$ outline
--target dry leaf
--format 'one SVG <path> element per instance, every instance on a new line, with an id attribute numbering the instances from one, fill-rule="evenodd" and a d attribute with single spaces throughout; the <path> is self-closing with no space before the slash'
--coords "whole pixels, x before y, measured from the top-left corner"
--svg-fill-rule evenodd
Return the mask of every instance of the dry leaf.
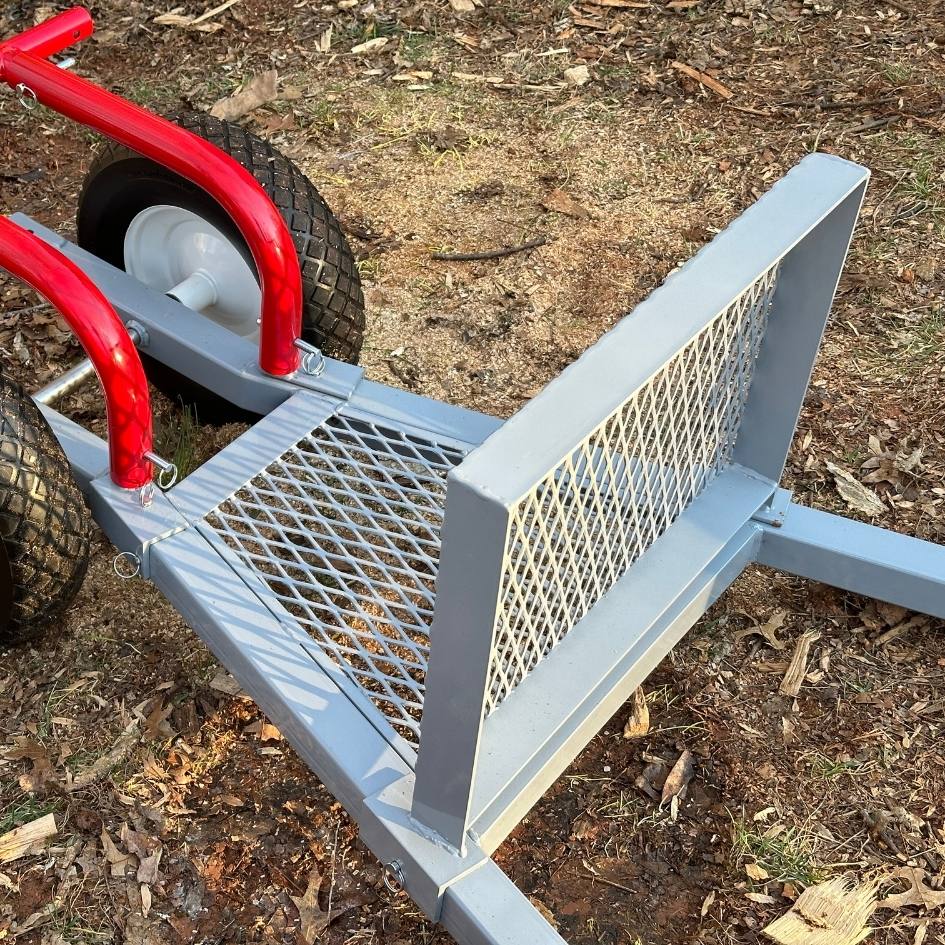
<path id="1" fill-rule="evenodd" d="M 136 877 L 139 883 L 153 885 L 158 882 L 158 872 L 160 863 L 163 853 L 163 847 L 159 847 L 154 853 L 141 859 L 137 872 Z"/>
<path id="2" fill-rule="evenodd" d="M 178 27 L 188 27 L 192 21 L 192 17 L 176 13 L 169 12 L 154 17 L 153 21 L 156 25 Z"/>
<path id="3" fill-rule="evenodd" d="M 745 895 L 747 899 L 753 902 L 764 905 L 774 905 L 777 901 L 774 897 L 768 894 L 755 892 L 747 892 Z"/>
<path id="4" fill-rule="evenodd" d="M 173 735 L 173 731 L 167 724 L 167 720 L 175 710 L 172 703 L 165 706 L 160 699 L 145 721 L 143 736 L 146 741 L 156 741 Z"/>
<path id="5" fill-rule="evenodd" d="M 890 874 L 889 879 L 903 879 L 910 885 L 910 889 L 904 893 L 888 896 L 878 903 L 878 908 L 900 910 L 907 906 L 917 906 L 926 910 L 937 908 L 945 905 L 945 890 L 932 889 L 928 884 L 928 873 L 924 870 L 909 866 L 901 868 Z"/>
<path id="6" fill-rule="evenodd" d="M 248 114 L 262 105 L 275 100 L 278 94 L 278 73 L 273 69 L 254 76 L 237 92 L 216 102 L 210 110 L 212 116 L 225 120 L 236 120 Z"/>
<path id="7" fill-rule="evenodd" d="M 455 12 L 460 13 L 475 12 L 475 5 L 472 0 L 450 0 L 450 5 Z"/>
<path id="8" fill-rule="evenodd" d="M 322 910 L 318 902 L 318 898 L 322 877 L 318 869 L 314 868 L 310 874 L 306 890 L 302 898 L 291 897 L 299 911 L 301 927 L 300 932 L 303 939 L 311 945 L 330 923 L 330 915 Z"/>
<path id="9" fill-rule="evenodd" d="M 48 759 L 38 758 L 32 760 L 30 770 L 19 777 L 19 785 L 24 792 L 36 795 L 44 795 L 48 793 L 49 788 L 58 784 L 59 779 L 54 768 Z"/>
<path id="10" fill-rule="evenodd" d="M 581 86 L 587 83 L 590 79 L 590 73 L 587 65 L 578 65 L 565 70 L 563 74 L 567 83 L 574 86 Z"/>
<path id="11" fill-rule="evenodd" d="M 131 855 L 120 851 L 115 844 L 108 833 L 107 829 L 103 828 L 100 839 L 107 862 L 110 864 L 112 876 L 123 876 L 125 872 L 125 868 L 131 859 Z"/>
<path id="12" fill-rule="evenodd" d="M 876 601 L 874 602 L 876 612 L 888 626 L 892 627 L 901 623 L 907 616 L 909 612 L 907 608 L 898 605 L 883 601 Z"/>
<path id="13" fill-rule="evenodd" d="M 755 881 L 762 882 L 767 880 L 770 878 L 770 874 L 762 867 L 756 863 L 749 863 L 745 865 L 745 871 L 749 878 Z"/>
<path id="14" fill-rule="evenodd" d="M 241 0 L 224 0 L 226 1 L 196 17 L 186 16 L 174 11 L 155 17 L 153 21 L 156 25 L 170 26 L 189 29 L 195 29 L 201 32 L 211 33 L 216 32 L 223 28 L 221 24 L 207 22 L 236 4 Z"/>
<path id="15" fill-rule="evenodd" d="M 53 813 L 22 825 L 0 836 L 0 862 L 4 863 L 11 862 L 29 853 L 34 846 L 56 835 L 58 831 Z"/>
<path id="16" fill-rule="evenodd" d="M 738 631 L 734 634 L 735 639 L 739 640 L 748 636 L 761 635 L 774 650 L 781 651 L 788 645 L 777 636 L 777 631 L 783 627 L 787 615 L 786 611 L 776 611 L 764 624 L 755 626 Z"/>
<path id="17" fill-rule="evenodd" d="M 858 887 L 841 877 L 806 889 L 798 898 L 788 913 L 768 925 L 764 930 L 765 935 L 781 945 L 856 945 L 868 938 L 873 930 L 865 925 L 876 908 L 876 886 L 872 885 Z"/>
<path id="18" fill-rule="evenodd" d="M 376 37 L 352 47 L 351 53 L 356 54 L 361 54 L 378 51 L 388 44 L 390 37 Z"/>
<path id="19" fill-rule="evenodd" d="M 542 205 L 545 209 L 579 219 L 587 219 L 590 215 L 586 208 L 561 188 L 555 188 L 542 200 Z"/>
<path id="20" fill-rule="evenodd" d="M 886 506 L 873 491 L 869 489 L 857 480 L 849 473 L 827 460 L 826 466 L 833 476 L 839 493 L 849 506 L 870 516 L 876 516 L 884 514 L 887 510 Z"/>
<path id="21" fill-rule="evenodd" d="M 661 804 L 673 798 L 684 797 L 687 788 L 694 775 L 694 761 L 692 753 L 688 750 L 684 750 L 667 777 L 662 789 Z"/>
<path id="22" fill-rule="evenodd" d="M 633 696 L 633 709 L 624 726 L 623 737 L 627 739 L 631 739 L 643 737 L 650 731 L 650 717 L 645 694 L 642 687 L 638 687 Z"/>

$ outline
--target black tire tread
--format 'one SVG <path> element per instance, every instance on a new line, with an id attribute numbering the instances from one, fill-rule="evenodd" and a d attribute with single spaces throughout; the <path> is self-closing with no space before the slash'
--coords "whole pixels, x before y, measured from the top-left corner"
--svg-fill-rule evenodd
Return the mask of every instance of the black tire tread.
<path id="1" fill-rule="evenodd" d="M 360 353 L 365 329 L 364 301 L 355 259 L 339 222 L 316 189 L 297 165 L 263 139 L 236 124 L 196 111 L 182 111 L 166 116 L 170 120 L 229 154 L 254 176 L 275 204 L 293 237 L 302 273 L 304 305 L 303 338 L 333 357 L 355 363 Z M 87 175 L 85 187 L 113 164 L 140 156 L 135 152 L 107 139 L 99 149 Z"/>
<path id="2" fill-rule="evenodd" d="M 87 570 L 90 551 L 90 516 L 84 498 L 73 478 L 67 458 L 44 417 L 23 388 L 0 370 L 0 535 L 8 555 L 13 582 L 12 612 L 6 630 L 0 632 L 0 644 L 20 643 L 35 638 L 59 618 L 78 593 Z"/>

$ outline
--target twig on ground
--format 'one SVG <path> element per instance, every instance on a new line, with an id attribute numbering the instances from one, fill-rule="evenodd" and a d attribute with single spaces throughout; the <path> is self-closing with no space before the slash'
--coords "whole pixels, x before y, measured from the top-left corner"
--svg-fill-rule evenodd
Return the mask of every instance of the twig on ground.
<path id="1" fill-rule="evenodd" d="M 734 97 L 734 92 L 710 75 L 687 64 L 675 60 L 671 62 L 671 67 L 704 86 L 726 100 Z"/>
<path id="2" fill-rule="evenodd" d="M 890 125 L 898 122 L 905 116 L 901 113 L 893 115 L 870 120 L 843 130 L 845 134 L 854 134 L 872 130 Z"/>
<path id="3" fill-rule="evenodd" d="M 437 252 L 432 254 L 431 258 L 440 261 L 473 261 L 488 260 L 506 257 L 521 252 L 530 250 L 546 244 L 547 238 L 543 236 L 520 245 L 478 252 L 462 253 L 451 253 Z"/>
<path id="4" fill-rule="evenodd" d="M 586 871 L 584 875 L 588 878 L 592 880 L 622 891 L 636 895 L 636 893 L 631 888 L 616 881 L 608 879 L 592 872 Z"/>
<path id="5" fill-rule="evenodd" d="M 111 749 L 90 765 L 79 772 L 65 785 L 65 792 L 70 793 L 86 789 L 104 777 L 112 770 L 127 759 L 141 738 L 141 732 L 139 724 L 136 720 L 129 724 L 113 745 Z"/>

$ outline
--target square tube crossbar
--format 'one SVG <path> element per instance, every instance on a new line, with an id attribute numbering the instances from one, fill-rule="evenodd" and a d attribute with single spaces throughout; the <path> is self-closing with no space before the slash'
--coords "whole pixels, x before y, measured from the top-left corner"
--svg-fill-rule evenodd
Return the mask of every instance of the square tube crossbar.
<path id="1" fill-rule="evenodd" d="M 863 167 L 833 157 L 814 154 L 807 158 L 508 422 L 368 382 L 357 369 L 331 361 L 323 377 L 276 379 L 259 372 L 249 343 L 191 314 L 24 217 L 22 221 L 87 272 L 123 318 L 144 327 L 154 357 L 206 382 L 266 416 L 189 477 L 146 507 L 109 481 L 103 442 L 45 407 L 101 525 L 119 548 L 137 554 L 142 567 L 357 821 L 365 841 L 427 914 L 468 945 L 516 945 L 563 942 L 489 857 L 566 766 L 746 566 L 755 562 L 945 617 L 945 547 L 794 504 L 779 482 L 869 176 Z"/>

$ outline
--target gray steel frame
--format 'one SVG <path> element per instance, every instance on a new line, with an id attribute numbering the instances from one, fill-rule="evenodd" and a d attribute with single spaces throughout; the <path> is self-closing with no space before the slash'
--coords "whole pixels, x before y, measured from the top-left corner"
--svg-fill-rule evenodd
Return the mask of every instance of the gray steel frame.
<path id="1" fill-rule="evenodd" d="M 139 555 L 143 569 L 277 725 L 358 823 L 365 840 L 423 909 L 463 943 L 559 943 L 563 941 L 488 856 L 632 691 L 749 563 L 753 561 L 945 617 L 945 548 L 793 504 L 779 481 L 869 175 L 859 166 L 821 155 L 809 157 L 508 423 L 371 383 L 355 368 L 332 361 L 323 377 L 278 380 L 259 374 L 251 345 L 145 288 L 24 217 L 23 222 L 80 264 L 104 290 L 124 319 L 145 326 L 149 353 L 266 417 L 216 457 L 147 508 L 109 482 L 105 443 L 54 411 L 44 407 L 102 526 L 119 549 Z M 396 732 L 376 690 L 362 682 L 373 674 L 392 692 L 403 663 L 382 633 L 395 604 L 425 614 L 415 599 L 375 590 L 353 625 L 341 616 L 325 632 L 376 634 L 377 650 L 356 673 L 304 630 L 313 594 L 329 599 L 316 578 L 320 568 L 333 569 L 332 595 L 346 582 L 358 588 L 413 566 L 437 583 L 431 628 L 401 642 L 413 654 L 429 651 L 418 746 Z M 444 471 L 428 462 L 445 450 L 466 456 L 446 477 L 445 511 L 434 493 L 417 521 L 427 547 L 418 566 L 414 532 L 394 533 L 391 509 L 404 508 Z M 335 495 L 343 528 L 328 520 L 331 536 L 355 534 L 368 559 L 347 553 L 340 538 L 330 553 L 299 531 L 324 520 Z M 240 496 L 251 511 L 230 512 L 262 551 L 246 551 L 237 535 L 214 524 Z M 618 563 L 599 560 L 613 529 L 626 542 Z M 284 587 L 297 581 L 307 595 L 295 608 Z M 266 553 L 279 565 L 277 582 L 256 561 Z M 544 593 L 564 602 L 552 616 Z M 273 481 L 287 483 L 287 495 L 273 494 Z"/>

